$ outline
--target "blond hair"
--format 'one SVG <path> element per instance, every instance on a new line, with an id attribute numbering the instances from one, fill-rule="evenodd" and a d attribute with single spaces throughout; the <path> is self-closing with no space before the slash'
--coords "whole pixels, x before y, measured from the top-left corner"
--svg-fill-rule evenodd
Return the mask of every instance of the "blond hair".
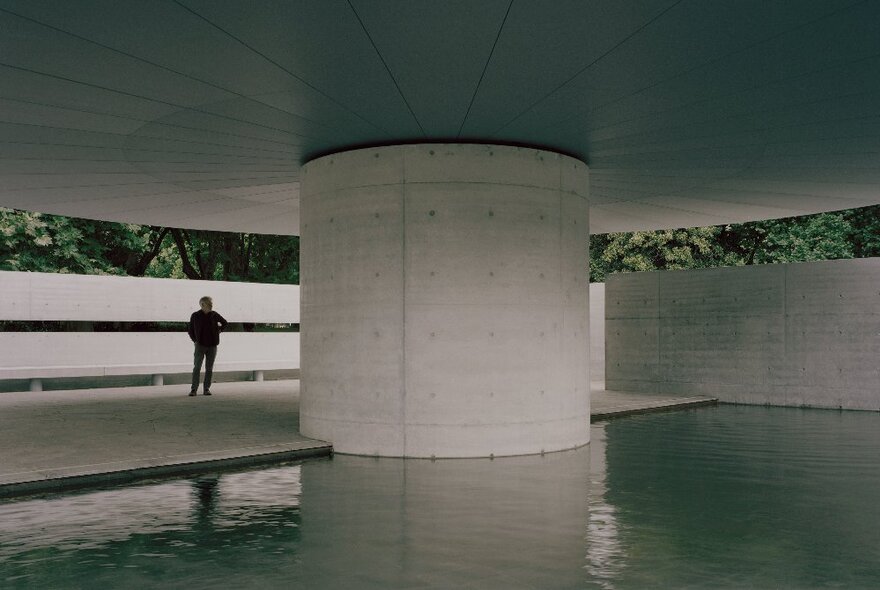
<path id="1" fill-rule="evenodd" d="M 211 297 L 209 296 L 204 296 L 200 298 L 199 302 L 200 306 L 203 302 L 207 302 L 212 309 L 213 305 L 213 301 Z"/>

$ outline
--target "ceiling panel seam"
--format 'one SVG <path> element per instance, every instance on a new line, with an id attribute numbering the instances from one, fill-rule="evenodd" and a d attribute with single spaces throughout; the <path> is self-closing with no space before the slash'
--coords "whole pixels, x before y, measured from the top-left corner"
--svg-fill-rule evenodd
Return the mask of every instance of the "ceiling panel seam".
<path id="1" fill-rule="evenodd" d="M 356 111 L 296 74 L 278 62 L 241 39 L 196 11 L 187 6 L 179 0 L 170 0 L 180 7 L 240 44 L 252 52 L 276 67 L 294 79 L 302 83 L 323 96 L 329 100 L 334 104 L 342 108 L 377 130 L 387 132 L 387 130 L 372 122 Z"/>
<path id="2" fill-rule="evenodd" d="M 302 147 L 302 144 L 285 142 L 254 136 L 245 135 L 206 128 L 169 123 L 158 120 L 145 119 L 127 115 L 121 115 L 59 105 L 43 102 L 30 101 L 7 97 L 0 95 L 0 101 L 14 102 L 28 105 L 44 107 L 78 113 L 142 123 L 141 129 L 148 125 L 153 125 L 215 134 L 244 139 L 250 139 L 294 147 Z M 39 125 L 48 128 L 71 129 L 75 128 L 60 127 L 47 125 Z M 316 139 L 307 135 L 295 134 L 308 139 Z M 4 121 L 11 124 L 31 124 L 9 121 Z M 239 121 L 245 124 L 252 124 L 243 120 Z M 282 130 L 274 129 L 276 131 L 287 133 Z"/>
<path id="3" fill-rule="evenodd" d="M 275 154 L 287 154 L 291 151 L 282 151 L 256 147 L 217 143 L 202 141 L 192 141 L 175 138 L 169 138 L 160 136 L 146 135 L 138 135 L 89 130 L 73 127 L 63 127 L 30 123 L 13 122 L 0 120 L 0 124 L 51 130 L 68 131 L 94 136 L 105 136 L 129 139 L 150 139 L 171 142 L 234 148 L 241 150 L 263 151 Z M 292 147 L 301 147 L 293 144 L 283 144 Z M 117 146 L 116 149 L 128 149 L 123 146 Z M 39 142 L 38 145 L 46 145 Z"/>
<path id="4" fill-rule="evenodd" d="M 659 20 L 670 11 L 685 0 L 677 0 L 636 29 L 610 48 L 587 64 L 566 80 L 559 84 L 529 106 L 493 132 L 492 135 L 496 135 L 527 113 L 531 111 L 536 106 L 566 86 L 589 69 L 606 57 L 611 54 L 651 25 Z"/>
<path id="5" fill-rule="evenodd" d="M 350 0 L 346 0 L 351 10 L 361 27 L 379 59 L 383 65 L 395 87 L 413 119 L 419 128 L 423 137 L 427 137 L 427 134 L 398 83 L 390 68 L 378 48 L 360 16 Z"/>
<path id="6" fill-rule="evenodd" d="M 152 98 L 132 93 L 66 77 L 19 66 L 7 63 L 0 62 L 0 66 L 15 70 L 76 84 L 91 88 L 142 100 L 173 107 L 182 111 L 190 111 L 221 119 L 265 128 L 295 136 L 308 137 L 302 134 L 278 129 L 224 115 L 155 98 Z"/>
<path id="7" fill-rule="evenodd" d="M 553 128 L 570 125 L 571 121 L 601 110 L 625 100 L 636 96 L 641 93 L 696 71 L 702 68 L 706 68 L 735 55 L 755 48 L 763 44 L 777 39 L 800 29 L 813 25 L 850 10 L 871 0 L 860 0 L 849 5 L 831 11 L 823 15 L 795 26 L 782 32 L 772 35 L 703 63 L 694 66 L 625 95 L 611 100 L 573 116 L 548 124 L 548 128 Z M 701 100 L 694 103 L 683 104 L 675 109 L 650 113 L 620 122 L 626 122 L 660 114 L 688 108 L 703 101 Z M 750 87 L 747 91 L 771 85 L 773 83 L 759 87 Z M 716 95 L 709 100 L 720 97 L 725 97 L 730 95 Z M 604 127 L 587 129 L 593 131 Z M 822 71 L 830 68 L 823 68 L 815 71 Z M 832 68 L 836 69 L 840 66 L 836 65 Z"/>
<path id="8" fill-rule="evenodd" d="M 125 147 L 105 145 L 95 145 L 68 143 L 44 142 L 32 142 L 12 141 L 0 139 L 0 145 L 11 145 L 63 147 L 103 150 L 110 150 L 124 152 L 138 152 L 168 154 L 183 154 L 213 156 L 222 156 L 230 158 L 247 158 L 265 160 L 276 160 L 280 162 L 290 162 L 289 156 L 284 158 L 276 158 L 265 156 L 258 156 L 235 154 L 225 154 L 213 152 L 199 152 L 177 151 L 164 149 L 160 150 L 156 149 Z M 143 162 L 149 162 L 162 163 L 162 160 L 146 160 Z M 116 160 L 118 161 L 137 162 L 137 160 Z M 112 161 L 110 160 L 96 160 L 99 161 Z M 196 145 L 208 145 L 200 143 Z M 55 158 L 48 158 L 51 160 L 57 159 Z M 274 153 L 284 153 L 282 152 L 271 152 Z"/>
<path id="9" fill-rule="evenodd" d="M 725 93 L 719 93 L 690 102 L 681 104 L 673 108 L 645 113 L 628 119 L 623 119 L 610 124 L 586 129 L 585 133 L 612 128 L 614 126 L 646 119 L 657 119 L 664 115 L 681 111 L 688 112 L 698 105 L 705 105 L 709 103 L 751 93 L 776 86 L 784 86 L 795 80 L 810 77 L 820 73 L 831 72 L 837 73 L 842 67 L 880 58 L 879 53 L 844 62 L 836 62 L 817 69 L 799 73 L 791 76 L 778 78 L 765 84 L 755 85 Z M 871 90 L 843 95 L 838 95 L 812 101 L 807 101 L 800 103 L 790 102 L 784 107 L 773 110 L 750 111 L 742 115 L 769 113 L 784 111 L 794 105 L 805 105 L 837 100 L 858 96 L 874 94 Z M 573 117 L 550 125 L 546 129 L 552 129 L 563 126 L 570 128 Z M 725 117 L 712 120 L 725 120 Z M 591 109 L 592 112 L 599 109 Z"/>
<path id="10" fill-rule="evenodd" d="M 494 41 L 475 88 L 462 121 L 456 134 L 456 138 L 459 138 L 469 115 L 485 75 L 493 56 L 505 24 L 513 4 L 513 0 L 510 0 L 508 7 L 500 24 Z"/>
<path id="11" fill-rule="evenodd" d="M 258 100 L 252 97 L 209 81 L 185 73 L 119 49 L 104 44 L 77 34 L 11 11 L 0 7 L 0 11 L 66 35 L 101 48 L 185 78 L 214 88 L 278 112 L 331 129 L 344 130 L 343 128 L 329 125 L 325 123 L 275 106 Z M 266 127 L 281 131 L 283 130 L 271 127 Z"/>

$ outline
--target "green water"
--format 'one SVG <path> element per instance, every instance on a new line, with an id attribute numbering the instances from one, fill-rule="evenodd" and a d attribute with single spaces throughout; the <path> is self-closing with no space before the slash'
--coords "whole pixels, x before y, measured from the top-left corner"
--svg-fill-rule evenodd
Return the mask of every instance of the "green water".
<path id="1" fill-rule="evenodd" d="M 274 468 L 0 503 L 0 588 L 351 588 L 619 588 L 880 588 L 880 414 L 723 406 L 690 411 L 639 416 L 593 426 L 591 446 L 572 452 L 497 460 L 409 461 L 341 456 Z"/>

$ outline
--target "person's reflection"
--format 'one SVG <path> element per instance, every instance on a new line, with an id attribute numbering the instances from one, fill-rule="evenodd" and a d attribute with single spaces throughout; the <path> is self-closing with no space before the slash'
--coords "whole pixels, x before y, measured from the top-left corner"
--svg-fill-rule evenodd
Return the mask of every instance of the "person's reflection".
<path id="1" fill-rule="evenodd" d="M 193 491 L 196 501 L 194 504 L 194 530 L 198 532 L 210 533 L 213 526 L 213 517 L 218 498 L 218 476 L 210 475 L 212 476 L 204 476 L 193 480 Z"/>

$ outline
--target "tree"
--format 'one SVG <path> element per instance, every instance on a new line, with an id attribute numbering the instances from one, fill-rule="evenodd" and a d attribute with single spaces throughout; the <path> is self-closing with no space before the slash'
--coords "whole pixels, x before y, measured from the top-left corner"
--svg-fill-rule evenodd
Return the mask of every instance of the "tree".
<path id="1" fill-rule="evenodd" d="M 719 239 L 724 248 L 732 254 L 742 258 L 741 264 L 756 264 L 798 262 L 833 259 L 853 258 L 853 247 L 851 242 L 852 226 L 843 213 L 823 213 L 813 215 L 772 220 L 725 226 Z"/>
<path id="2" fill-rule="evenodd" d="M 172 228 L 170 230 L 180 261 L 180 268 L 184 276 L 192 279 L 287 283 L 299 284 L 299 238 L 295 236 L 285 236 L 187 230 Z"/>
<path id="3" fill-rule="evenodd" d="M 880 205 L 848 210 L 842 213 L 850 224 L 851 232 L 850 239 L 854 257 L 859 258 L 880 256 Z"/>
<path id="4" fill-rule="evenodd" d="M 89 274 L 127 274 L 142 277 L 160 249 L 168 230 L 162 228 L 129 224 L 117 224 L 99 221 L 0 208 L 0 269 L 8 270 Z"/>
<path id="5" fill-rule="evenodd" d="M 717 226 L 668 230 L 628 232 L 591 236 L 590 248 L 591 252 L 591 281 L 596 282 L 604 281 L 607 274 L 615 272 L 623 272 L 711 267 L 735 264 L 737 259 L 723 249 L 717 241 L 722 229 Z"/>
<path id="6" fill-rule="evenodd" d="M 591 236 L 591 281 L 603 281 L 608 273 L 617 272 L 796 262 L 875 256 L 880 256 L 880 205 L 844 211 L 737 224 L 684 229 L 621 233 Z"/>

